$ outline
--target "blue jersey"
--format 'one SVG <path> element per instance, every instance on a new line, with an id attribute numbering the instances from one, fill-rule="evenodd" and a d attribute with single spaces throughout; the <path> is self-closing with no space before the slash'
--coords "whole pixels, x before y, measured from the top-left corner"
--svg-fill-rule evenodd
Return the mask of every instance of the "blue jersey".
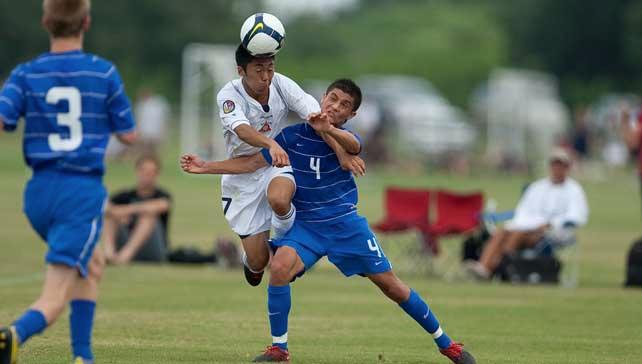
<path id="1" fill-rule="evenodd" d="M 297 210 L 297 220 L 305 222 L 324 222 L 329 221 L 357 213 L 358 192 L 356 184 L 351 173 L 342 169 L 335 153 L 315 131 L 308 123 L 301 123 L 286 128 L 274 139 L 288 154 L 295 177 L 297 187 L 293 202 Z M 268 150 L 264 149 L 261 153 L 270 165 L 272 161 Z"/>
<path id="2" fill-rule="evenodd" d="M 97 56 L 78 50 L 60 53 L 46 53 L 31 61 L 20 65 L 14 69 L 0 92 L 0 116 L 3 120 L 5 130 L 10 131 L 15 129 L 20 118 L 24 116 L 25 124 L 23 150 L 26 162 L 34 171 L 45 170 L 102 175 L 104 171 L 104 154 L 111 133 L 126 133 L 134 130 L 135 126 L 129 101 L 125 93 L 121 79 L 114 65 Z"/>

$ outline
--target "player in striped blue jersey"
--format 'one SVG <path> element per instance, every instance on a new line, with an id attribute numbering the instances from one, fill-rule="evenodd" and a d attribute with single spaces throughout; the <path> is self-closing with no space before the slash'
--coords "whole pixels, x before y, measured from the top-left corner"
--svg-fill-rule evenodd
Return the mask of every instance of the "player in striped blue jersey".
<path id="1" fill-rule="evenodd" d="M 341 128 L 346 121 L 355 116 L 361 101 L 361 91 L 351 80 L 341 79 L 332 83 L 326 91 L 321 104 L 322 113 L 313 115 L 308 123 L 302 123 L 285 128 L 275 139 L 288 154 L 296 181 L 296 192 L 293 198 L 293 203 L 297 210 L 294 226 L 281 238 L 272 242 L 275 252 L 270 268 L 270 283 L 268 289 L 268 314 L 273 338 L 272 345 L 254 362 L 279 362 L 288 361 L 290 356 L 287 348 L 288 318 L 291 305 L 290 282 L 308 270 L 324 255 L 346 276 L 358 274 L 366 277 L 379 287 L 384 294 L 396 303 L 431 335 L 441 352 L 456 364 L 475 364 L 475 359 L 461 344 L 453 342 L 444 332 L 435 316 L 423 299 L 395 275 L 388 260 L 370 229 L 367 220 L 357 214 L 358 193 L 356 184 L 350 172 L 342 170 L 335 154 L 322 137 L 330 137 L 350 153 L 359 153 L 361 146 L 358 137 Z M 181 160 L 182 169 L 190 173 L 236 174 L 245 173 L 270 165 L 272 161 L 268 149 L 259 154 L 218 162 L 205 162 L 192 155 L 183 156 Z"/>
<path id="2" fill-rule="evenodd" d="M 104 170 L 104 153 L 111 133 L 115 133 L 122 142 L 130 144 L 137 138 L 129 101 L 115 65 L 97 56 L 82 51 L 83 35 L 90 27 L 90 0 L 44 0 L 42 21 L 50 36 L 50 51 L 15 68 L 0 91 L 0 127 L 6 131 L 14 131 L 20 119 L 25 119 L 23 149 L 25 161 L 33 172 L 24 193 L 24 211 L 34 229 L 47 244 L 45 281 L 40 297 L 9 327 L 0 328 L 0 364 L 12 364 L 17 361 L 18 349 L 31 337 L 42 332 L 60 316 L 66 306 L 70 304 L 70 332 L 73 355 L 77 364 L 93 363 L 91 340 L 98 286 L 104 264 L 100 250 L 94 250 L 101 233 L 103 209 L 107 194 L 102 182 Z"/>

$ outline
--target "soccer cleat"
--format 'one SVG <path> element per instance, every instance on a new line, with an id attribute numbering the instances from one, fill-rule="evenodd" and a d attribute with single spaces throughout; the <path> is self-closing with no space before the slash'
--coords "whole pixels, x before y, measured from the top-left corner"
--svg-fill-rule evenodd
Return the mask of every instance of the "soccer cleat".
<path id="1" fill-rule="evenodd" d="M 0 364 L 13 364 L 17 363 L 18 347 L 18 339 L 14 326 L 10 327 L 4 327 L 0 328 Z"/>
<path id="2" fill-rule="evenodd" d="M 440 349 L 440 353 L 449 358 L 453 363 L 458 364 L 476 364 L 475 358 L 468 352 L 463 348 L 463 344 L 459 343 L 452 342 L 448 348 L 444 349 Z"/>
<path id="3" fill-rule="evenodd" d="M 92 360 L 83 359 L 82 357 L 76 357 L 73 363 L 74 364 L 94 364 L 94 361 Z"/>
<path id="4" fill-rule="evenodd" d="M 256 357 L 252 362 L 289 362 L 290 358 L 288 350 L 283 349 L 275 345 L 267 347 L 264 353 Z"/>
<path id="5" fill-rule="evenodd" d="M 251 286 L 258 286 L 261 282 L 262 278 L 264 274 L 264 271 L 257 273 L 252 272 L 245 264 L 244 266 L 244 272 L 246 280 Z"/>

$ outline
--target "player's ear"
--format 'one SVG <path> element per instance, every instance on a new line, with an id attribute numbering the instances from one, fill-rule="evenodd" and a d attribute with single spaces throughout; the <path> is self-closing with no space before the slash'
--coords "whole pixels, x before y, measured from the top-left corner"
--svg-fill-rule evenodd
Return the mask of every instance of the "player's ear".
<path id="1" fill-rule="evenodd" d="M 88 15 L 84 18 L 83 22 L 82 27 L 83 32 L 87 32 L 90 29 L 91 23 L 92 20 L 90 15 Z"/>
<path id="2" fill-rule="evenodd" d="M 350 116 L 346 119 L 349 120 L 353 118 L 357 115 L 357 112 L 356 111 L 352 111 L 350 114 Z"/>
<path id="3" fill-rule="evenodd" d="M 239 76 L 243 77 L 247 74 L 245 74 L 245 70 L 241 66 L 237 66 L 237 72 Z"/>
<path id="4" fill-rule="evenodd" d="M 48 31 L 48 29 L 47 25 L 48 19 L 46 15 L 43 15 L 41 18 L 41 25 L 44 29 Z"/>

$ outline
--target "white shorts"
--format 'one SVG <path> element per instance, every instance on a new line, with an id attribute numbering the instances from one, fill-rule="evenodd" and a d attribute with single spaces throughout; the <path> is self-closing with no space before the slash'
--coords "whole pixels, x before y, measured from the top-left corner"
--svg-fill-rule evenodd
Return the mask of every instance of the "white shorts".
<path id="1" fill-rule="evenodd" d="M 268 202 L 267 195 L 267 189 L 271 180 L 277 177 L 284 177 L 289 179 L 296 185 L 292 169 L 290 166 L 282 168 L 268 167 L 260 169 L 253 173 L 238 175 L 224 175 L 221 180 L 222 204 L 225 217 L 233 231 L 242 238 L 271 230 L 271 220 L 273 212 Z"/>

